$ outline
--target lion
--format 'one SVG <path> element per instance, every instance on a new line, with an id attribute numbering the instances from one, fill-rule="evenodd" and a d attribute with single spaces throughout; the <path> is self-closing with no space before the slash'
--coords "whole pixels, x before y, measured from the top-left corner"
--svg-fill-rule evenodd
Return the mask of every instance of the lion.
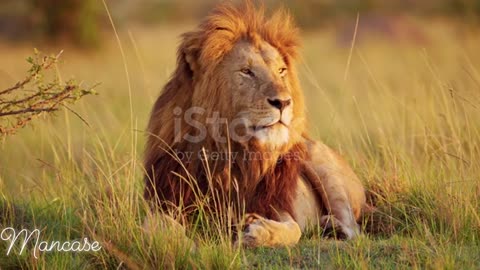
<path id="1" fill-rule="evenodd" d="M 250 247 L 265 246 L 272 247 L 293 245 L 298 242 L 303 231 L 313 224 L 333 231 L 341 238 L 352 239 L 360 234 L 358 221 L 366 201 L 364 187 L 353 171 L 341 157 L 323 143 L 310 138 L 306 129 L 305 105 L 295 66 L 300 44 L 299 31 L 289 14 L 283 10 L 278 10 L 270 17 L 265 16 L 265 12 L 248 1 L 239 6 L 229 3 L 220 4 L 194 31 L 184 33 L 177 54 L 176 69 L 153 106 L 149 123 L 144 165 L 146 171 L 144 196 L 154 207 L 154 211 L 161 211 L 170 221 L 180 216 L 188 216 L 197 205 L 197 197 L 217 196 L 217 199 L 205 200 L 209 202 L 208 210 L 222 215 L 231 210 L 244 222 L 235 243 Z"/>

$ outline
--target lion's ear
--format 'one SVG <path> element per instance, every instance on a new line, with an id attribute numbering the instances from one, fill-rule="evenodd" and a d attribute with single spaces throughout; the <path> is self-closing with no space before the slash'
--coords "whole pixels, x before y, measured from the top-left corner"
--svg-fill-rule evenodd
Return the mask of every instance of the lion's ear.
<path id="1" fill-rule="evenodd" d="M 178 56 L 179 66 L 185 66 L 191 75 L 192 77 L 199 71 L 200 67 L 198 60 L 200 55 L 201 42 L 199 34 L 196 32 L 190 32 L 182 35 L 183 39 L 181 44 L 179 48 L 179 54 Z"/>
<path id="2" fill-rule="evenodd" d="M 199 70 L 198 61 L 198 53 L 192 52 L 184 52 L 184 58 L 188 66 L 194 75 Z"/>

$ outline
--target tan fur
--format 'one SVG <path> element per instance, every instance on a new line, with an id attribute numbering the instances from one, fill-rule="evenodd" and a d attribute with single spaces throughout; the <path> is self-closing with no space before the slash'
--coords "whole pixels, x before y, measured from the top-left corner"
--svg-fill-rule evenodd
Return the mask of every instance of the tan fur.
<path id="1" fill-rule="evenodd" d="M 220 5 L 195 31 L 184 34 L 178 53 L 176 70 L 154 105 L 148 127 L 149 134 L 145 154 L 146 183 L 145 198 L 170 214 L 183 216 L 194 210 L 196 197 L 223 193 L 225 198 L 235 198 L 236 202 L 225 199 L 219 205 L 238 205 L 234 211 L 241 216 L 243 208 L 247 211 L 246 220 L 248 226 L 238 243 L 250 246 L 272 246 L 291 245 L 296 243 L 307 223 L 319 221 L 322 225 L 336 229 L 350 239 L 359 233 L 356 223 L 365 200 L 363 188 L 353 172 L 334 152 L 324 145 L 310 140 L 306 134 L 303 96 L 296 73 L 295 64 L 299 42 L 298 31 L 287 12 L 279 11 L 267 20 L 261 9 L 256 9 L 248 0 L 241 9 L 229 4 Z M 230 157 L 228 160 L 204 159 L 197 153 L 223 153 Z M 210 210 L 222 214 L 224 208 L 217 205 L 210 206 Z M 193 153 L 189 160 L 180 160 L 178 154 Z M 185 115 L 193 108 L 200 111 L 189 118 Z"/>

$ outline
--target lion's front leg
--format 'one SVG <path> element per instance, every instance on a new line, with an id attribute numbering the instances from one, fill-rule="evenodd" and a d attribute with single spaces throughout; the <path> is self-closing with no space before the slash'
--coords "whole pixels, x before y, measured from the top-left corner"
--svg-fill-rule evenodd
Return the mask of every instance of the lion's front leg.
<path id="1" fill-rule="evenodd" d="M 317 142 L 310 145 L 311 160 L 305 167 L 307 177 L 314 185 L 317 190 L 321 193 L 323 202 L 327 212 L 320 220 L 320 225 L 327 231 L 332 230 L 336 232 L 342 237 L 339 238 L 352 239 L 359 235 L 360 231 L 356 221 L 360 218 L 361 211 L 365 204 L 365 194 L 363 186 L 357 177 L 345 161 L 329 148 L 325 145 Z"/>
<path id="2" fill-rule="evenodd" d="M 255 247 L 264 246 L 268 247 L 289 246 L 295 245 L 299 240 L 301 236 L 301 231 L 299 226 L 289 214 L 284 212 L 280 214 L 280 220 L 278 221 L 273 220 L 262 217 L 256 214 L 246 214 L 245 221 L 246 228 L 241 234 L 235 245 L 241 245 L 249 247 Z"/>

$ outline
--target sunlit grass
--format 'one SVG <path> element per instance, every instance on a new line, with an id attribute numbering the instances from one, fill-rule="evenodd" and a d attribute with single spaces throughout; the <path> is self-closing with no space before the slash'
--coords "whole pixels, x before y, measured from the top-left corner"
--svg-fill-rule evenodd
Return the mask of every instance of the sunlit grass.
<path id="1" fill-rule="evenodd" d="M 148 235 L 141 227 L 148 208 L 142 198 L 143 180 L 141 164 L 146 122 L 152 104 L 174 67 L 177 37 L 185 28 L 133 29 L 120 35 L 130 76 L 132 98 L 130 99 L 122 60 L 116 42 L 106 43 L 100 51 L 86 52 L 66 48 L 60 70 L 63 79 L 72 76 L 92 82 L 103 82 L 98 88 L 99 96 L 87 97 L 73 108 L 89 123 L 90 128 L 70 113 L 59 113 L 58 117 L 43 119 L 2 142 L 0 146 L 0 191 L 3 201 L 0 205 L 0 221 L 3 226 L 43 230 L 42 238 L 65 240 L 87 237 L 103 242 L 102 252 L 85 254 L 57 253 L 41 254 L 39 259 L 32 258 L 31 254 L 4 256 L 6 243 L 0 242 L 0 268 L 91 268 L 196 268 L 217 269 L 253 267 L 270 268 L 310 267 L 358 268 L 480 268 L 480 200 L 480 56 L 477 52 L 479 35 L 467 32 L 460 34 L 441 23 L 427 28 L 425 43 L 415 43 L 368 39 L 359 41 L 352 52 L 349 67 L 346 71 L 350 49 L 335 42 L 335 33 L 328 31 L 306 33 L 299 71 L 307 102 L 311 133 L 341 152 L 348 160 L 369 190 L 369 197 L 376 210 L 366 215 L 363 226 L 366 235 L 357 240 L 345 243 L 322 239 L 314 233 L 304 237 L 298 246 L 288 249 L 238 250 L 214 234 L 223 233 L 213 224 L 207 233 L 192 231 L 186 232 L 196 244 L 194 248 L 170 232 Z M 23 77 L 26 66 L 23 61 L 32 51 L 29 45 L 20 48 L 12 46 L 0 49 L 3 66 L 0 75 L 0 89 Z M 58 51 L 58 48 L 39 48 L 45 51 Z"/>

